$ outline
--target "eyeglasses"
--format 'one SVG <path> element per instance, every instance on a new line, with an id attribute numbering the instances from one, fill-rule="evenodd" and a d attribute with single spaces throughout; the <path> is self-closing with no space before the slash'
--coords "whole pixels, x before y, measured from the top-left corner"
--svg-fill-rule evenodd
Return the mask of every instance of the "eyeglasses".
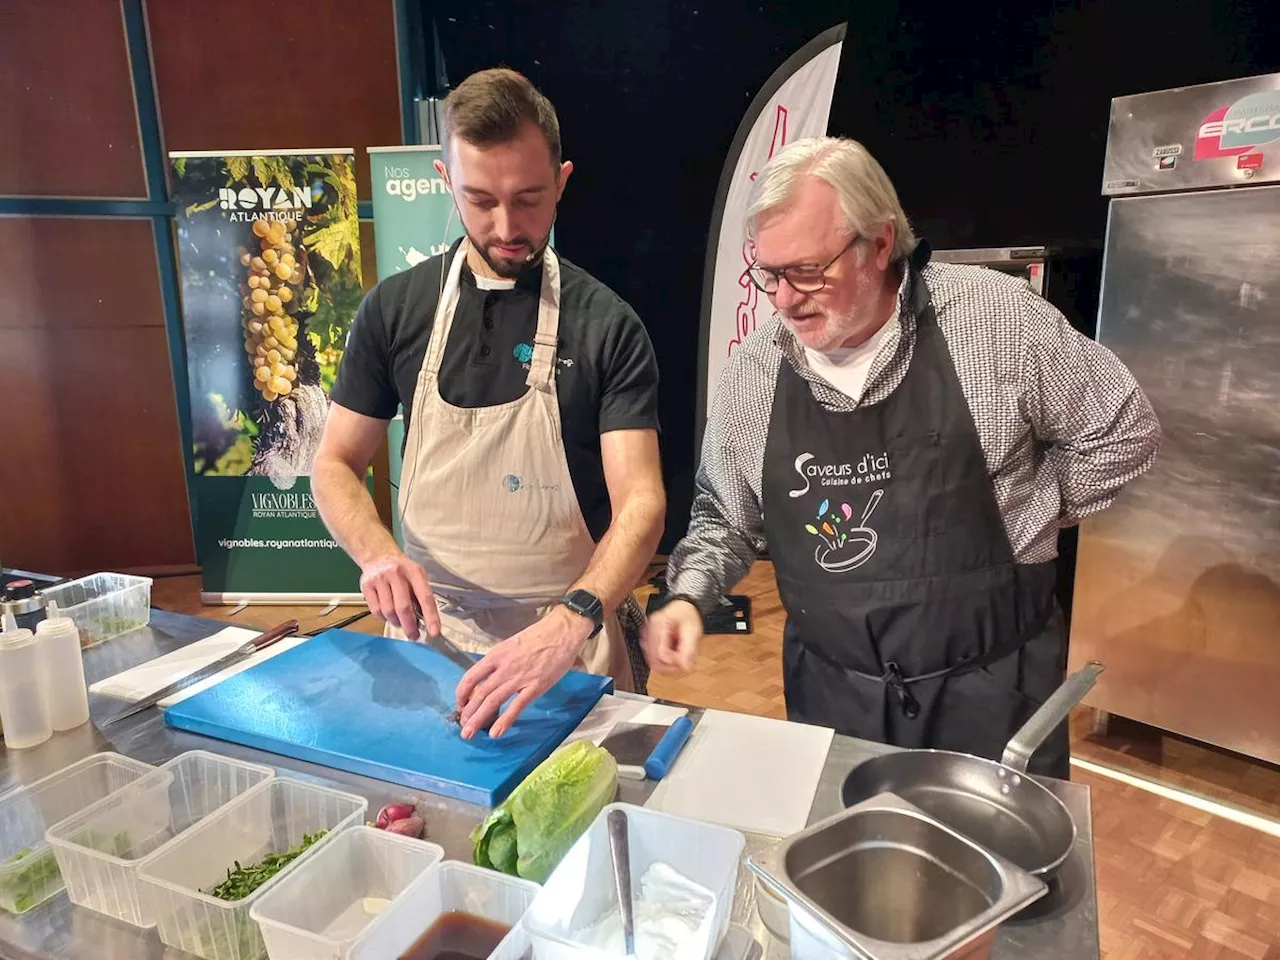
<path id="1" fill-rule="evenodd" d="M 792 265 L 774 270 L 754 264 L 747 270 L 752 281 L 759 289 L 768 294 L 775 293 L 784 277 L 793 289 L 801 293 L 816 293 L 826 286 L 826 271 L 862 238 L 856 233 L 847 245 L 824 265 L 819 266 L 811 264 Z"/>

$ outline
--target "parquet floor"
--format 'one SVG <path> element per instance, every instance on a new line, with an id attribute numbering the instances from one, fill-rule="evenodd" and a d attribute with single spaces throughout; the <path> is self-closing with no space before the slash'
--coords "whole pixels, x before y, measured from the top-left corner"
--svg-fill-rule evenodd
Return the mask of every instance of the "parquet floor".
<path id="1" fill-rule="evenodd" d="M 1073 778 L 1092 787 L 1101 947 L 1105 960 L 1280 960 L 1280 838 L 1085 770 L 1073 769 Z M 1280 770 L 1114 718 L 1105 737 L 1091 735 L 1088 710 L 1073 716 L 1073 749 L 1075 756 L 1160 781 L 1280 820 Z M 748 635 L 716 635 L 704 641 L 694 673 L 682 678 L 651 677 L 650 694 L 679 701 L 775 717 L 785 717 L 779 652 L 784 619 L 769 563 L 761 561 L 733 591 L 752 598 L 753 632 Z M 155 605 L 183 612 L 226 618 L 227 609 L 201 607 L 197 577 L 157 581 L 152 594 Z M 351 607 L 318 620 L 314 608 L 255 607 L 236 615 L 235 622 L 264 628 L 290 615 L 299 618 L 304 632 L 349 616 Z M 349 628 L 377 633 L 381 626 L 368 617 Z"/>

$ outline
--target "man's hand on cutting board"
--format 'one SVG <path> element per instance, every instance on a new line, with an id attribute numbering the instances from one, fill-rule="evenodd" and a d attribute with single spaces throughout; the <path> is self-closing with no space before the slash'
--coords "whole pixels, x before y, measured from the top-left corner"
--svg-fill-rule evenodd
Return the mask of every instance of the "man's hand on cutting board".
<path id="1" fill-rule="evenodd" d="M 531 702 L 551 688 L 575 663 L 593 628 L 591 622 L 561 606 L 557 606 L 537 622 L 495 646 L 464 675 L 457 688 L 456 694 L 463 739 L 469 739 L 482 729 L 488 729 L 492 737 L 499 737 L 512 727 L 520 714 Z M 516 697 L 499 717 L 498 712 L 503 702 L 512 696 Z"/>
<path id="2" fill-rule="evenodd" d="M 403 631 L 409 640 L 419 640 L 419 630 L 415 604 L 421 610 L 426 629 L 434 635 L 440 631 L 440 619 L 433 592 L 423 569 L 403 553 L 396 553 L 365 564 L 360 580 L 361 591 L 372 614 Z"/>

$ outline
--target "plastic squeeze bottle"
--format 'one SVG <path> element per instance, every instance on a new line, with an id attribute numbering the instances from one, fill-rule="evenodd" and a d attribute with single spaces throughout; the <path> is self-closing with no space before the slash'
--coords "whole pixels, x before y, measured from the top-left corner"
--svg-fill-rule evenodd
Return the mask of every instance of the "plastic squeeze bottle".
<path id="1" fill-rule="evenodd" d="M 0 632 L 0 721 L 3 725 L 5 742 L 8 748 L 26 748 L 39 745 L 51 737 L 52 731 L 40 662 L 38 645 L 31 630 L 17 628 L 16 621 L 11 613 L 5 613 L 4 632 Z"/>
<path id="2" fill-rule="evenodd" d="M 59 615 L 56 602 L 50 601 L 47 607 L 47 618 L 37 624 L 35 632 L 51 724 L 54 731 L 70 730 L 87 722 L 90 716 L 79 631 L 71 618 Z"/>

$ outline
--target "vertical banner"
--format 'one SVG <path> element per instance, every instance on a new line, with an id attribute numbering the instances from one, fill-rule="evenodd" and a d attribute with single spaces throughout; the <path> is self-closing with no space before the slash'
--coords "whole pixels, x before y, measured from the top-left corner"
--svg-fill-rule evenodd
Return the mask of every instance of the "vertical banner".
<path id="1" fill-rule="evenodd" d="M 714 204 L 704 274 L 701 326 L 699 390 L 695 429 L 698 444 L 695 456 L 699 454 L 705 421 L 723 367 L 735 348 L 772 312 L 766 297 L 751 283 L 747 271 L 756 254 L 745 232 L 745 211 L 750 188 L 759 171 L 775 152 L 794 140 L 826 134 L 846 24 L 841 24 L 820 34 L 791 56 L 770 78 L 747 109 L 726 159 Z"/>
<path id="2" fill-rule="evenodd" d="M 312 499 L 309 474 L 328 411 L 328 395 L 362 291 L 353 149 L 170 153 L 192 414 L 195 530 L 205 602 L 362 602 L 358 569 L 327 532 Z"/>
<path id="3" fill-rule="evenodd" d="M 412 267 L 429 258 L 443 253 L 464 233 L 455 208 L 452 195 L 433 165 L 442 155 L 440 146 L 368 147 L 371 170 L 376 257 L 380 280 Z"/>
<path id="4" fill-rule="evenodd" d="M 443 254 L 464 232 L 452 196 L 433 164 L 442 156 L 441 147 L 429 145 L 368 147 L 372 182 L 375 246 L 379 280 L 408 269 L 433 256 Z M 399 413 L 388 429 L 389 479 L 392 486 L 392 534 L 402 545 L 398 491 L 404 433 L 403 413 Z"/>

